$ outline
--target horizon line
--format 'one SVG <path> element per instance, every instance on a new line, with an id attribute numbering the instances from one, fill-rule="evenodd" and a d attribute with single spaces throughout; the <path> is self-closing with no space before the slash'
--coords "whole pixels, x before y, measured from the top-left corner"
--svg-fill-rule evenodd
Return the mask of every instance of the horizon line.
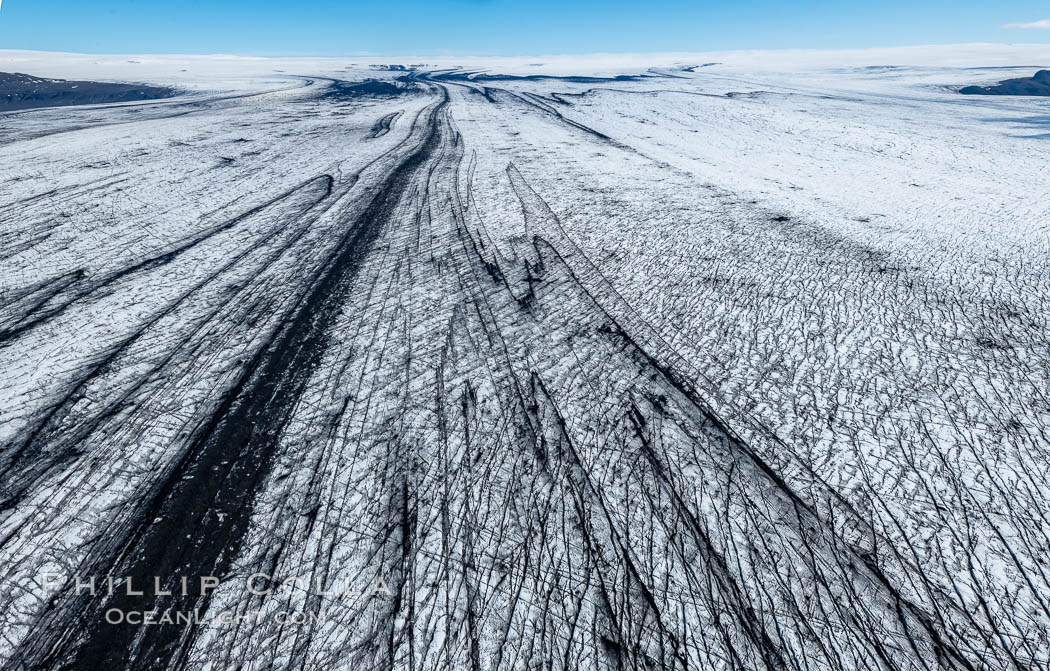
<path id="1" fill-rule="evenodd" d="M 69 56 L 123 57 L 133 56 L 219 58 L 260 60 L 277 59 L 313 59 L 438 58 L 444 59 L 463 57 L 493 59 L 558 58 L 597 56 L 651 56 L 758 53 L 813 53 L 866 52 L 908 49 L 991 46 L 1006 47 L 1033 47 L 1050 49 L 1050 44 L 1035 42 L 951 42 L 846 48 L 803 47 L 772 49 L 764 48 L 720 49 L 708 50 L 626 51 L 609 51 L 522 53 L 511 55 L 486 52 L 462 52 L 396 53 L 363 52 L 338 54 L 323 53 L 283 52 L 253 53 L 247 52 L 218 52 L 78 51 L 59 51 L 53 50 L 0 48 L 0 54 L 55 54 Z"/>

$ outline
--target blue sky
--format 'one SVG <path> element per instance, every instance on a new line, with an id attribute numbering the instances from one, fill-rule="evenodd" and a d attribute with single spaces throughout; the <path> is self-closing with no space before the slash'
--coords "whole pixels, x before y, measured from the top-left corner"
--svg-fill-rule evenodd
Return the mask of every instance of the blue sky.
<path id="1" fill-rule="evenodd" d="M 937 0 L 829 2 L 825 0 L 765 1 L 718 1 L 652 0 L 648 2 L 573 0 L 392 0 L 377 1 L 329 0 L 227 0 L 120 0 L 100 3 L 89 0 L 8 0 L 0 5 L 0 49 L 31 49 L 96 53 L 198 53 L 348 55 L 368 53 L 409 55 L 470 54 L 517 55 L 560 53 L 685 51 L 793 48 L 843 48 L 971 42 L 1050 43 L 1050 21 L 1042 28 L 1007 28 L 1003 25 L 1050 20 L 1050 3 L 1046 1 Z"/>

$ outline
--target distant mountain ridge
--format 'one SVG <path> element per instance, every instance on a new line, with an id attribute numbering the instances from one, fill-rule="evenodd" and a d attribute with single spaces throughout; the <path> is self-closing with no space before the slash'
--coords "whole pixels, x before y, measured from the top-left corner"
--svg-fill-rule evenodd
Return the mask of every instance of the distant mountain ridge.
<path id="1" fill-rule="evenodd" d="M 45 107 L 137 101 L 169 97 L 175 94 L 175 89 L 138 84 L 129 84 L 76 81 L 43 78 L 21 73 L 0 73 L 0 111 L 7 111 Z"/>

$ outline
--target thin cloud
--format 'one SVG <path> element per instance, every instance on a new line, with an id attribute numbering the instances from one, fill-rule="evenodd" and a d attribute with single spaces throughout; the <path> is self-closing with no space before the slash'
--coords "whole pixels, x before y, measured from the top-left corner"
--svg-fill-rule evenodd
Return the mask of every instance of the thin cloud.
<path id="1" fill-rule="evenodd" d="M 1050 29 L 1050 19 L 1045 19 L 1024 23 L 1014 23 L 1006 24 L 1002 27 L 1010 29 Z"/>

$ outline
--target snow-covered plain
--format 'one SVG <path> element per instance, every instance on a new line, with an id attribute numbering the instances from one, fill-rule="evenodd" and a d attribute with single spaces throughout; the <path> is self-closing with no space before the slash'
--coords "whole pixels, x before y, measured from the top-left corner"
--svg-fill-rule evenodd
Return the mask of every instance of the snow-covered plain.
<path id="1" fill-rule="evenodd" d="M 477 59 L 265 59 L 0 53 L 0 70 L 74 79 L 145 82 L 179 87 L 179 97 L 151 102 L 32 110 L 0 115 L 0 660 L 9 668 L 410 669 L 1036 669 L 1050 666 L 1050 99 L 957 95 L 956 88 L 1030 74 L 1050 63 L 1050 46 L 971 45 L 865 51 Z M 107 623 L 109 612 L 201 613 L 199 623 L 144 626 Z M 77 594 L 76 578 L 132 577 L 146 594 Z M 180 578 L 221 577 L 215 592 L 180 594 Z M 397 84 L 400 95 L 373 95 L 352 85 L 370 78 Z"/>

